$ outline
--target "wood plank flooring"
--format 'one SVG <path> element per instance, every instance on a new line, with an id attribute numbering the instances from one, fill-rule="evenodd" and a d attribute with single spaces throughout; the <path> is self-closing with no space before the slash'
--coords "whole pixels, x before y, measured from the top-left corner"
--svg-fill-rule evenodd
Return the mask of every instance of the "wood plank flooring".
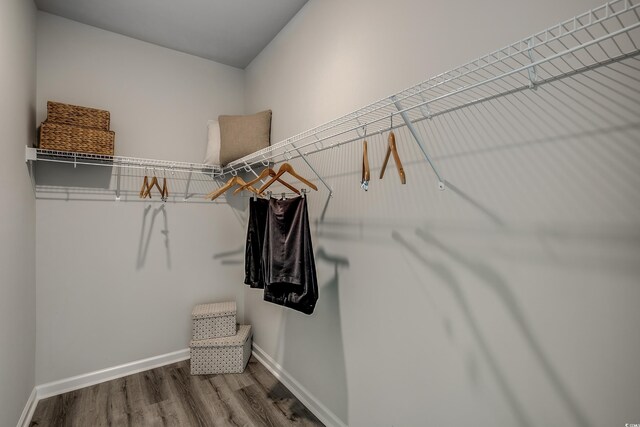
<path id="1" fill-rule="evenodd" d="M 97 426 L 178 426 L 182 427 L 199 426 L 267 426 L 271 427 L 290 426 L 324 426 L 321 422 L 284 386 L 260 363 L 252 357 L 245 372 L 241 374 L 191 376 L 188 360 L 106 382 L 42 400 L 38 404 L 30 425 L 43 427 L 54 426 L 90 427 Z"/>

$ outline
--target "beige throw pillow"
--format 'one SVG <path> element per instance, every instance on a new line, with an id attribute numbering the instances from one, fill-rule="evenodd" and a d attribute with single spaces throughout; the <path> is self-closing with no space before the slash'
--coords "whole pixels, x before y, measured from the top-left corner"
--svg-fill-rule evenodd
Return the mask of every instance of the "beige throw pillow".
<path id="1" fill-rule="evenodd" d="M 218 119 L 220 128 L 220 136 L 221 140 L 220 151 L 220 162 L 223 167 L 231 162 L 261 149 L 270 146 L 271 110 L 267 110 L 253 115 L 241 116 L 220 115 Z"/>

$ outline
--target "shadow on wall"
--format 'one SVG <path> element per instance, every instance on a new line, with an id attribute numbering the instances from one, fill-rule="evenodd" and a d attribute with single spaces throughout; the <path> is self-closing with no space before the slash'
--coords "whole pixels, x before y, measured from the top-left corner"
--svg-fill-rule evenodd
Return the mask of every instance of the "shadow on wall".
<path id="1" fill-rule="evenodd" d="M 326 238 L 339 241 L 366 241 L 370 243 L 388 244 L 388 235 L 386 229 L 411 229 L 415 228 L 416 224 L 415 220 L 403 221 L 366 219 L 333 218 L 326 220 L 316 218 L 315 223 L 315 227 L 318 237 Z M 504 230 L 507 226 L 504 219 L 496 212 L 457 186 L 446 180 L 446 185 L 451 194 L 457 197 L 457 200 L 461 201 L 490 221 L 493 230 Z M 385 230 L 378 234 L 372 233 L 372 230 Z"/>
<path id="2" fill-rule="evenodd" d="M 574 354 L 574 344 L 568 339 L 556 348 L 546 347 L 558 337 L 548 324 L 544 310 L 520 296 L 529 295 L 556 300 L 554 308 L 592 308 L 593 300 L 578 301 L 570 291 L 593 285 L 600 276 L 612 289 L 607 305 L 622 302 L 631 277 L 637 278 L 640 199 L 639 146 L 640 118 L 637 62 L 630 68 L 624 64 L 606 76 L 590 74 L 549 84 L 542 88 L 484 102 L 418 123 L 417 127 L 447 181 L 447 192 L 435 190 L 433 174 L 406 129 L 398 129 L 396 138 L 407 175 L 407 185 L 399 185 L 394 171 L 384 180 L 376 178 L 366 194 L 359 186 L 362 145 L 350 144 L 317 154 L 311 161 L 323 177 L 337 190 L 328 213 L 320 197 L 310 197 L 310 208 L 319 238 L 344 242 L 354 267 L 373 245 L 387 255 L 396 251 L 432 281 L 416 280 L 414 292 L 428 292 L 427 286 L 436 287 L 447 300 L 435 300 L 434 308 L 451 300 L 475 353 L 467 367 L 471 382 L 477 382 L 481 368 L 492 378 L 490 396 L 505 413 L 511 426 L 534 427 L 556 415 L 562 425 L 593 427 L 607 410 L 590 405 L 597 399 L 607 398 L 597 390 L 576 389 L 584 382 L 574 370 L 566 368 L 566 355 Z M 278 358 L 294 377 L 304 378 L 304 385 L 323 387 L 323 374 L 337 380 L 345 363 L 340 324 L 352 317 L 340 318 L 338 265 L 318 250 L 318 266 L 335 265 L 334 277 L 325 274 L 316 313 L 310 317 L 285 309 L 279 335 Z M 630 324 L 608 318 L 600 331 L 587 330 L 589 322 L 600 323 L 599 313 L 589 313 L 571 325 L 581 336 L 620 327 L 620 334 L 606 339 L 632 350 L 638 341 L 625 342 Z M 368 144 L 373 176 L 386 151 L 386 138 L 372 137 Z M 375 316 L 369 309 L 358 304 L 360 295 L 342 293 L 343 312 Z M 612 383 L 626 382 L 634 365 L 630 363 L 612 370 Z M 346 394 L 335 401 L 317 396 L 338 415 L 346 414 Z M 352 395 L 367 394 L 367 384 L 350 371 Z M 483 325 L 495 318 L 495 309 L 504 322 L 504 330 L 492 330 Z M 546 283 L 533 283 L 541 277 L 567 286 L 557 292 Z M 402 395 L 377 412 L 404 407 Z M 585 365 L 597 365 L 601 352 L 585 355 Z M 452 336 L 456 324 L 444 318 L 445 335 Z M 366 290 L 382 300 L 387 294 L 372 286 Z M 629 409 L 630 399 L 617 396 L 602 405 L 618 400 Z M 440 394 L 438 383 L 424 385 L 432 392 Z M 579 348 L 592 349 L 602 344 L 595 341 Z M 365 373 L 376 386 L 376 371 Z M 313 366 L 315 372 L 302 371 L 305 362 Z M 343 386 L 334 386 L 325 387 L 340 394 Z M 455 365 L 447 375 L 458 375 Z M 408 314 L 419 320 L 420 312 Z M 352 410 L 352 418 L 363 415 Z M 366 260 L 380 264 L 384 259 Z M 519 369 L 531 366 L 531 373 Z M 461 240 L 469 247 L 457 246 Z"/>
<path id="3" fill-rule="evenodd" d="M 482 262 L 467 257 L 462 253 L 446 245 L 424 230 L 418 229 L 416 233 L 424 242 L 440 250 L 462 267 L 468 270 L 477 277 L 496 294 L 510 314 L 512 319 L 519 329 L 530 349 L 537 359 L 546 377 L 552 385 L 561 401 L 567 409 L 577 425 L 586 427 L 591 425 L 571 394 L 560 378 L 559 374 L 550 361 L 526 320 L 516 298 L 505 279 L 491 266 Z"/>
<path id="4" fill-rule="evenodd" d="M 35 181 L 37 186 L 52 187 L 56 187 L 102 189 L 108 189 L 110 185 L 113 168 L 108 166 L 97 166 L 79 165 L 75 166 L 71 164 L 43 162 L 38 162 L 36 165 Z"/>
<path id="5" fill-rule="evenodd" d="M 150 222 L 147 219 L 153 205 L 148 204 L 142 211 L 142 221 L 139 242 L 138 252 L 136 264 L 136 269 L 141 270 L 145 264 L 150 243 L 155 230 L 156 217 L 160 214 L 162 214 L 162 227 L 159 233 L 163 236 L 166 255 L 166 261 L 167 269 L 171 271 L 171 257 L 169 233 L 168 222 L 168 215 L 164 204 L 152 210 Z M 147 226 L 147 221 L 150 224 Z"/>
<path id="6" fill-rule="evenodd" d="M 331 396 L 316 396 L 348 425 L 348 392 L 339 295 L 339 268 L 349 266 L 348 258 L 329 254 L 321 246 L 315 253 L 316 263 L 328 265 L 333 268 L 333 274 L 323 283 L 319 283 L 319 299 L 314 313 L 310 316 L 285 308 L 283 321 L 278 338 L 280 353 L 278 357 L 285 369 L 305 369 L 306 384 L 312 384 L 315 390 L 330 390 Z M 311 336 L 314 340 L 301 340 L 301 336 Z M 304 376 L 288 371 L 295 377 L 300 378 Z"/>
<path id="7" fill-rule="evenodd" d="M 217 253 L 213 255 L 213 259 L 216 260 L 220 259 L 220 263 L 223 265 L 235 265 L 244 264 L 244 260 L 245 250 L 244 246 L 241 245 L 238 249 L 227 251 Z"/>
<path id="8" fill-rule="evenodd" d="M 560 400 L 573 419 L 576 426 L 582 426 L 587 427 L 592 425 L 562 381 L 557 371 L 553 366 L 525 320 L 516 298 L 510 290 L 508 285 L 497 271 L 479 261 L 471 260 L 454 249 L 447 246 L 425 231 L 419 229 L 415 232 L 423 241 L 439 249 L 458 263 L 464 268 L 468 269 L 494 291 L 519 329 L 531 351 L 536 357 L 545 376 L 552 385 Z M 473 314 L 474 311 L 454 270 L 448 267 L 445 263 L 432 261 L 406 239 L 398 231 L 392 231 L 392 238 L 439 278 L 448 287 L 459 306 L 467 325 L 473 336 L 506 401 L 511 409 L 520 426 L 527 427 L 535 425 L 526 412 L 526 404 L 517 395 L 507 375 L 501 368 L 496 352 L 492 349 L 486 334 Z"/>
<path id="9" fill-rule="evenodd" d="M 221 196 L 232 210 L 242 228 L 244 229 L 248 221 L 249 191 L 244 191 L 234 195 L 235 190 L 239 187 L 235 186 Z M 255 175 L 250 172 L 241 171 L 236 175 L 247 182 L 255 178 Z M 229 175 L 228 174 L 225 178 L 216 180 L 218 188 L 222 186 L 233 176 Z"/>

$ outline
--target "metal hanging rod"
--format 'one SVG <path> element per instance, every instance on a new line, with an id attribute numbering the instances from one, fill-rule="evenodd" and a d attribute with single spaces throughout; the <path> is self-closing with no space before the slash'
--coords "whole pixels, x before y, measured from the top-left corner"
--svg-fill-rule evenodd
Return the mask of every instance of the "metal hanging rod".
<path id="1" fill-rule="evenodd" d="M 364 138 L 362 129 L 370 136 L 425 120 L 482 102 L 528 89 L 535 89 L 541 85 L 640 55 L 640 18 L 639 14 L 640 0 L 614 0 L 472 61 L 455 69 L 440 74 L 412 87 L 380 100 L 351 113 L 308 130 L 230 163 L 221 172 L 228 173 L 261 163 L 278 162 L 312 154 Z M 417 132 L 412 132 L 426 159 L 434 170 L 441 188 L 444 180 L 429 156 L 425 142 L 420 140 Z M 401 116 L 404 122 L 395 126 L 390 125 L 393 116 Z"/>

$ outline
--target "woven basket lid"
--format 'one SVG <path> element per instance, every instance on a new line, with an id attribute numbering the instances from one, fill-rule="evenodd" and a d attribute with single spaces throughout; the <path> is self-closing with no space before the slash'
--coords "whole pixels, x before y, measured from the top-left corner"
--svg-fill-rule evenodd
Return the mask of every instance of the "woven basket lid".
<path id="1" fill-rule="evenodd" d="M 236 305 L 236 301 L 228 301 L 230 302 L 225 302 L 202 304 L 195 306 L 192 312 L 192 319 L 198 319 L 235 315 L 237 311 Z"/>
<path id="2" fill-rule="evenodd" d="M 251 325 L 239 325 L 237 329 L 236 335 L 224 337 L 200 340 L 191 340 L 190 345 L 192 347 L 235 347 L 243 345 L 251 334 Z"/>

